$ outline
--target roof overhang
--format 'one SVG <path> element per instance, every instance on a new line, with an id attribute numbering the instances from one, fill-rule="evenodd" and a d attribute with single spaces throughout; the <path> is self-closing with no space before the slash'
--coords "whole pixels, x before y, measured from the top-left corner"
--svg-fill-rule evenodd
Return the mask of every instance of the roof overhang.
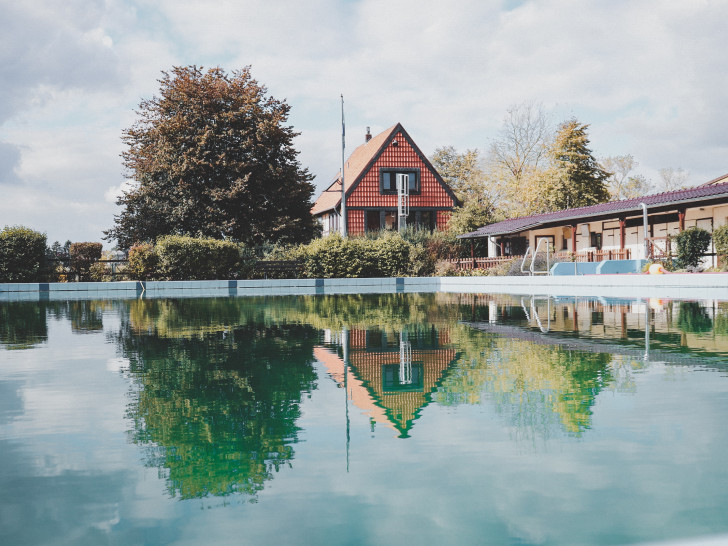
<path id="1" fill-rule="evenodd" d="M 456 236 L 460 239 L 478 238 L 496 236 L 511 235 L 535 229 L 544 229 L 568 225 L 585 223 L 589 221 L 603 221 L 609 219 L 628 218 L 642 215 L 641 201 L 636 204 L 631 200 L 630 206 L 625 208 L 606 211 L 568 215 L 552 219 L 547 217 L 540 219 L 534 218 L 532 222 L 516 223 L 517 219 L 508 220 L 486 226 L 475 231 Z M 728 204 L 728 191 L 723 193 L 707 196 L 689 198 L 662 203 L 647 204 L 647 208 L 650 213 L 664 212 L 681 208 L 692 205 L 710 206 L 722 203 Z M 499 229 L 497 226 L 501 223 L 512 223 L 516 225 Z"/>

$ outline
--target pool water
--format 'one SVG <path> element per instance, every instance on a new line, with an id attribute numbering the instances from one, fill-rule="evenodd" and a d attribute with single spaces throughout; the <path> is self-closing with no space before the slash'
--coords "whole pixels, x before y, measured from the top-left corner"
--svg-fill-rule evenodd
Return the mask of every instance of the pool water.
<path id="1" fill-rule="evenodd" d="M 458 294 L 384 294 L 245 298 L 198 298 L 0 303 L 0 544 L 626 544 L 728 537 L 728 301 L 566 299 Z"/>

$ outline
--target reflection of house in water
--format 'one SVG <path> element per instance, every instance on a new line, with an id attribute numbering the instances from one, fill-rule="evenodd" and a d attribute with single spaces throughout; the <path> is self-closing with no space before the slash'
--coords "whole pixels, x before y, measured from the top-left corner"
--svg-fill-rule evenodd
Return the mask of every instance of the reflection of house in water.
<path id="1" fill-rule="evenodd" d="M 635 358 L 676 363 L 691 363 L 698 359 L 708 362 L 723 362 L 728 360 L 728 329 L 722 325 L 728 325 L 728 304 L 714 300 L 694 302 L 654 299 L 626 300 L 610 298 L 563 298 L 496 296 L 470 296 L 469 307 L 473 310 L 467 323 L 481 330 L 500 335 L 527 340 L 539 344 L 558 345 L 563 348 L 600 353 L 618 354 Z"/>
<path id="2" fill-rule="evenodd" d="M 378 330 L 353 330 L 345 332 L 331 343 L 340 348 L 343 355 L 324 347 L 315 347 L 314 356 L 325 365 L 331 377 L 341 385 L 346 386 L 348 399 L 369 416 L 373 423 L 380 423 L 397 430 L 401 437 L 406 437 L 422 409 L 431 401 L 431 397 L 456 359 L 457 353 L 449 344 L 447 333 L 433 328 L 410 329 L 397 332 Z"/>

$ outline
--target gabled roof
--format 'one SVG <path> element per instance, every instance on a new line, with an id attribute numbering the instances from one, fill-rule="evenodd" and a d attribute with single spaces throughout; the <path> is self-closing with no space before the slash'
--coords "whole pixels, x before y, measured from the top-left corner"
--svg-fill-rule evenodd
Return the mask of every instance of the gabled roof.
<path id="1" fill-rule="evenodd" d="M 584 222 L 602 217 L 616 217 L 622 215 L 637 215 L 641 213 L 643 203 L 649 208 L 656 208 L 665 209 L 671 206 L 688 205 L 692 203 L 700 203 L 722 198 L 728 199 L 728 181 L 720 182 L 728 179 L 728 174 L 700 186 L 693 188 L 661 193 L 630 199 L 609 202 L 585 207 L 570 209 L 510 219 L 482 227 L 475 231 L 458 236 L 458 238 L 473 238 L 517 233 L 531 229 L 565 224 L 571 222 Z"/>
<path id="2" fill-rule="evenodd" d="M 400 123 L 397 123 L 356 148 L 345 163 L 344 170 L 347 199 L 355 188 L 399 132 L 409 144 L 420 159 L 434 175 L 436 179 L 455 202 L 457 202 L 457 198 L 424 154 L 420 150 Z M 311 209 L 311 213 L 315 215 L 339 207 L 341 202 L 341 175 L 340 170 L 333 182 L 318 198 Z"/>
<path id="3" fill-rule="evenodd" d="M 344 177 L 347 195 L 367 168 L 385 148 L 392 136 L 402 129 L 401 124 L 397 123 L 358 147 L 354 151 L 349 157 L 344 166 Z M 312 207 L 311 211 L 313 215 L 338 207 L 341 202 L 341 171 L 338 172 L 333 183 L 321 194 Z"/>

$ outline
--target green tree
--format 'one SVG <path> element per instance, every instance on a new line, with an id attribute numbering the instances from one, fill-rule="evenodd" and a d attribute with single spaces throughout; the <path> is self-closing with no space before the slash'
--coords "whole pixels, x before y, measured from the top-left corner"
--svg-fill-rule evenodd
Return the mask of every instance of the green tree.
<path id="1" fill-rule="evenodd" d="M 677 248 L 677 266 L 681 268 L 697 268 L 700 264 L 701 259 L 710 246 L 711 234 L 707 231 L 701 228 L 695 227 L 691 227 L 674 236 Z"/>
<path id="2" fill-rule="evenodd" d="M 494 221 L 494 209 L 486 175 L 483 169 L 479 150 L 467 150 L 463 153 L 458 153 L 454 146 L 438 147 L 430 160 L 443 178 L 453 190 L 459 201 L 459 205 L 454 211 L 448 224 L 449 230 L 459 234 L 475 230 Z"/>
<path id="3" fill-rule="evenodd" d="M 543 212 L 545 208 L 543 201 L 543 182 L 553 176 L 549 168 L 549 154 L 550 144 L 553 139 L 553 132 L 548 115 L 540 104 L 526 102 L 508 108 L 497 137 L 491 144 L 486 163 L 486 175 L 490 183 L 489 191 L 492 203 L 500 211 L 500 215 L 506 218 Z"/>
<path id="4" fill-rule="evenodd" d="M 249 67 L 227 74 L 220 68 L 204 69 L 191 66 L 173 68 L 171 72 L 162 72 L 159 96 L 141 102 L 136 123 L 124 131 L 123 140 L 127 147 L 122 155 L 127 177 L 134 183 L 116 202 L 124 208 L 115 218 L 115 226 L 105 232 L 106 240 L 116 239 L 120 248 L 128 248 L 137 242 L 151 242 L 162 235 L 185 235 L 235 240 L 253 244 L 265 241 L 306 242 L 316 233 L 316 224 L 310 213 L 313 192 L 312 177 L 298 162 L 292 140 L 298 135 L 287 123 L 290 106 L 267 95 L 267 89 L 252 78 Z"/>
<path id="5" fill-rule="evenodd" d="M 557 132 L 552 146 L 550 150 L 550 155 L 557 174 L 551 181 L 550 187 L 545 188 L 545 199 L 550 210 L 556 210 L 587 206 L 609 201 L 610 195 L 606 183 L 609 173 L 602 168 L 594 157 L 590 148 L 587 133 L 588 125 L 582 124 L 575 119 L 571 119 L 561 124 Z"/>
<path id="6" fill-rule="evenodd" d="M 0 282 L 41 282 L 47 274 L 46 267 L 46 250 L 47 240 L 46 235 L 23 226 L 6 226 L 0 233 Z"/>

